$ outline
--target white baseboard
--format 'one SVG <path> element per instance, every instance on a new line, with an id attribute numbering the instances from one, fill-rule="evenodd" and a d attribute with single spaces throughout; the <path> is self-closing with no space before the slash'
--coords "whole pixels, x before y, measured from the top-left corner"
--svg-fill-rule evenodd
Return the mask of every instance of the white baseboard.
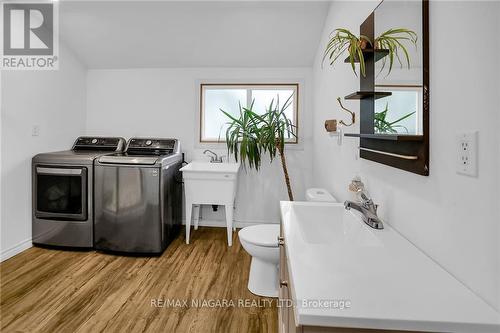
<path id="1" fill-rule="evenodd" d="M 15 245 L 11 247 L 0 252 L 0 262 L 4 261 L 32 247 L 32 240 L 30 237 L 29 239 L 22 241 Z M 198 224 L 199 226 L 214 227 L 218 227 L 225 228 L 226 224 L 225 220 L 214 220 L 200 219 Z M 263 224 L 276 224 L 279 222 L 263 221 L 234 221 L 234 226 L 237 228 L 242 228 L 254 225 Z M 183 219 L 183 225 L 185 225 L 185 221 Z"/>
<path id="2" fill-rule="evenodd" d="M 4 261 L 28 249 L 32 247 L 32 240 L 30 237 L 29 239 L 22 241 L 15 245 L 9 248 L 2 251 L 1 250 L 0 257 L 0 262 Z"/>
<path id="3" fill-rule="evenodd" d="M 226 221 L 224 220 L 212 220 L 200 219 L 198 223 L 199 226 L 214 227 L 220 227 L 225 228 L 226 226 Z M 254 225 L 263 224 L 276 224 L 279 222 L 250 221 L 234 221 L 233 224 L 236 228 L 242 228 Z M 182 224 L 185 225 L 185 220 L 183 220 Z"/>

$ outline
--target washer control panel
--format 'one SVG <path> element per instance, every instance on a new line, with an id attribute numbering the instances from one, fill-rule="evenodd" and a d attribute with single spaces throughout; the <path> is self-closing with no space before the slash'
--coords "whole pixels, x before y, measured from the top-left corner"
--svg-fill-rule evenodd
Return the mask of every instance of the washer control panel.
<path id="1" fill-rule="evenodd" d="M 83 150 L 95 150 L 118 151 L 122 151 L 125 146 L 125 140 L 120 137 L 78 137 L 73 146 L 72 150 L 76 151 Z"/>
<path id="2" fill-rule="evenodd" d="M 128 143 L 127 150 L 132 149 L 152 149 L 169 150 L 173 150 L 175 146 L 177 140 L 173 139 L 146 138 L 131 138 Z"/>

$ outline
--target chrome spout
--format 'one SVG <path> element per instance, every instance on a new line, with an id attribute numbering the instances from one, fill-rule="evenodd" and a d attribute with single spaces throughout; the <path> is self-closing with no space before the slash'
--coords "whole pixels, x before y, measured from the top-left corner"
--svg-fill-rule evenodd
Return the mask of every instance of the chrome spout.
<path id="1" fill-rule="evenodd" d="M 208 149 L 206 150 L 202 153 L 206 155 L 210 154 L 210 162 L 213 163 L 220 163 L 224 162 L 222 160 L 223 156 L 219 156 L 214 152 Z"/>
<path id="2" fill-rule="evenodd" d="M 377 229 L 384 229 L 383 223 L 377 215 L 377 211 L 378 205 L 374 204 L 372 200 L 365 195 L 362 191 L 360 194 L 361 198 L 361 202 L 347 201 L 344 202 L 344 206 L 346 210 L 354 209 L 358 211 L 362 214 L 362 218 L 363 222 L 372 228 Z"/>

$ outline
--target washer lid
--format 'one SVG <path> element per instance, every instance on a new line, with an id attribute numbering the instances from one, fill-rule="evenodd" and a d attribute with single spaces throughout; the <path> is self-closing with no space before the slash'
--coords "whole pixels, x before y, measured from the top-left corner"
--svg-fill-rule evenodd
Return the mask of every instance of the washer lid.
<path id="1" fill-rule="evenodd" d="M 239 237 L 245 241 L 259 246 L 268 247 L 278 247 L 278 237 L 280 233 L 280 224 L 261 224 L 259 225 L 251 226 L 243 228 L 239 232 Z"/>
<path id="2" fill-rule="evenodd" d="M 121 164 L 142 165 L 153 165 L 157 162 L 159 157 L 157 156 L 132 155 L 127 155 L 126 153 L 117 153 L 117 154 L 102 156 L 98 159 L 99 163 L 106 164 Z"/>

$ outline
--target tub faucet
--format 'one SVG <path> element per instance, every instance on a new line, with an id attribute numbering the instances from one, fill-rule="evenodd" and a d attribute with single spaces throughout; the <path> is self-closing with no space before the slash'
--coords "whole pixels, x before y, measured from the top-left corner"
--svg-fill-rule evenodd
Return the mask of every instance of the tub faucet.
<path id="1" fill-rule="evenodd" d="M 344 206 L 346 210 L 354 209 L 358 211 L 362 214 L 362 219 L 364 223 L 371 227 L 375 229 L 384 229 L 383 224 L 377 215 L 377 211 L 378 205 L 374 204 L 373 200 L 366 195 L 363 190 L 359 192 L 361 198 L 360 202 L 346 201 L 344 202 Z"/>
<path id="2" fill-rule="evenodd" d="M 204 151 L 203 154 L 208 155 L 210 154 L 210 162 L 213 163 L 220 163 L 224 162 L 222 160 L 223 156 L 219 156 L 214 152 L 208 149 Z"/>

